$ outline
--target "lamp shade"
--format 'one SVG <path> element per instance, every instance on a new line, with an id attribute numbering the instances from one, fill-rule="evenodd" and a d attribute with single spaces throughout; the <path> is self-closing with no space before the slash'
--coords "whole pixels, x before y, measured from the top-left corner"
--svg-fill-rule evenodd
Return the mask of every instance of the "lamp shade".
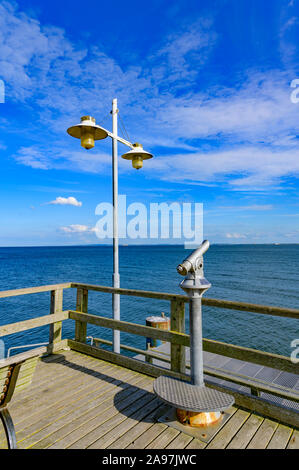
<path id="1" fill-rule="evenodd" d="M 108 135 L 107 131 L 101 127 L 96 124 L 95 118 L 88 116 L 82 116 L 80 124 L 71 127 L 67 129 L 68 134 L 76 138 L 81 139 L 81 146 L 87 149 L 90 149 L 94 147 L 94 141 L 99 140 L 105 139 Z"/>
<path id="2" fill-rule="evenodd" d="M 130 151 L 122 155 L 122 158 L 127 160 L 131 160 L 132 162 L 132 166 L 137 169 L 138 169 L 142 168 L 143 164 L 143 160 L 153 158 L 153 155 L 143 149 L 142 145 L 138 143 L 135 143 Z"/>

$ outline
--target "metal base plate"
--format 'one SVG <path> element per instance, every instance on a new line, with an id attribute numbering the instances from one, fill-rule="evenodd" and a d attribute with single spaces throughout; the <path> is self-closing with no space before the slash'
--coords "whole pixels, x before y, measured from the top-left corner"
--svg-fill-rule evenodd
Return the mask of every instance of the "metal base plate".
<path id="1" fill-rule="evenodd" d="M 190 383 L 169 377 L 161 376 L 155 380 L 153 387 L 155 392 L 158 397 L 173 407 L 194 412 L 218 412 L 227 409 L 234 404 L 234 397 L 230 395 L 211 388 L 196 386 Z"/>
<path id="2" fill-rule="evenodd" d="M 158 419 L 158 422 L 165 424 L 173 428 L 190 436 L 206 443 L 209 443 L 224 425 L 228 420 L 232 416 L 227 413 L 222 412 L 222 419 L 217 423 L 213 425 L 206 427 L 201 427 L 197 428 L 182 424 L 177 420 L 176 413 L 176 409 L 172 408 L 169 411 Z"/>

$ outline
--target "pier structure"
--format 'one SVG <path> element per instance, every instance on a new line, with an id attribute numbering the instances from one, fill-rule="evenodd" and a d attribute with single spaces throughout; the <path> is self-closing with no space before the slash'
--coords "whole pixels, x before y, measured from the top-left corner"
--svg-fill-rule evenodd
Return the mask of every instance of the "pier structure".
<path id="1" fill-rule="evenodd" d="M 170 406 L 159 399 L 153 392 L 154 379 L 165 375 L 190 383 L 190 337 L 185 331 L 185 308 L 190 300 L 188 296 L 167 293 L 127 289 L 70 282 L 60 284 L 5 291 L 0 291 L 0 299 L 32 294 L 32 305 L 34 305 L 34 294 L 49 292 L 49 312 L 42 316 L 0 326 L 0 338 L 20 333 L 41 327 L 49 326 L 49 343 L 38 350 L 40 355 L 31 385 L 15 394 L 8 406 L 16 432 L 16 440 L 18 448 L 55 448 L 142 449 L 267 448 L 272 449 L 279 448 L 298 449 L 299 445 L 299 364 L 284 356 L 203 338 L 203 370 L 205 387 L 233 396 L 234 403 L 226 412 L 228 416 L 207 444 L 204 431 L 195 438 L 158 420 L 168 412 Z M 88 297 L 99 293 L 116 294 L 150 299 L 168 302 L 171 325 L 169 331 L 129 322 L 111 319 L 101 315 L 100 307 L 96 315 L 88 313 Z M 255 315 L 279 316 L 299 320 L 299 310 L 214 299 L 203 297 L 202 302 L 203 308 L 217 308 L 251 312 Z M 163 347 L 149 350 L 134 347 L 129 344 L 120 344 L 121 353 L 113 352 L 113 341 L 101 338 L 101 328 L 109 329 L 164 341 Z M 76 291 L 75 305 L 63 309 L 63 294 L 67 289 Z M 64 321 L 74 321 L 74 338 L 65 338 L 62 333 Z M 99 336 L 93 338 L 93 345 L 88 344 L 87 324 L 99 328 Z M 4 431 L 0 431 L 0 447 L 5 448 L 7 444 Z"/>

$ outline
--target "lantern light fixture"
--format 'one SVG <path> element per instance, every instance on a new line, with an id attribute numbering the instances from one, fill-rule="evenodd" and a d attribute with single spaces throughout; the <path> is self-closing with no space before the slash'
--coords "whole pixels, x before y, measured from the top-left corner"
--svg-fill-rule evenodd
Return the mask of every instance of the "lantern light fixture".
<path id="1" fill-rule="evenodd" d="M 131 160 L 132 162 L 132 166 L 137 170 L 143 167 L 143 160 L 153 158 L 153 155 L 143 149 L 142 145 L 138 143 L 135 143 L 130 151 L 122 155 L 122 158 L 127 160 Z"/>

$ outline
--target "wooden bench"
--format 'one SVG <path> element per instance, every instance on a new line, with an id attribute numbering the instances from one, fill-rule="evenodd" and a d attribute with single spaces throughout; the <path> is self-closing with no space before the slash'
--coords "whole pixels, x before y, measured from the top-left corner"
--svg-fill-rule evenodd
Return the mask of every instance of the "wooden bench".
<path id="1" fill-rule="evenodd" d="M 45 352 L 44 348 L 38 348 L 0 361 L 0 417 L 4 427 L 9 449 L 17 449 L 15 428 L 7 406 L 15 393 L 20 391 L 27 387 L 31 384 L 38 360 L 40 355 Z"/>

